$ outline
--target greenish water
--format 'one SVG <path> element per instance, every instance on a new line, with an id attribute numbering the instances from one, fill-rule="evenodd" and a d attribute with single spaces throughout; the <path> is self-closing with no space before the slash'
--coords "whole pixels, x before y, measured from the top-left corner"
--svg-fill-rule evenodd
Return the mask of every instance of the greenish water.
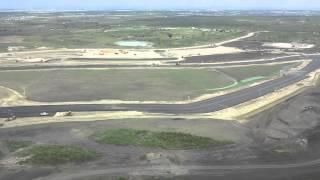
<path id="1" fill-rule="evenodd" d="M 119 46 L 134 47 L 151 47 L 154 45 L 150 42 L 142 41 L 118 41 L 114 43 Z"/>

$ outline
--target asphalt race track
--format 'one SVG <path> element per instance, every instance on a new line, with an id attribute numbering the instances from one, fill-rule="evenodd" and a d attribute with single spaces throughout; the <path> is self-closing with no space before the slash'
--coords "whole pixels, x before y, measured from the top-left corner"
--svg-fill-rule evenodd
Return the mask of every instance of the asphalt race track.
<path id="1" fill-rule="evenodd" d="M 295 83 L 307 78 L 309 73 L 319 68 L 320 68 L 320 57 L 314 55 L 308 57 L 313 58 L 313 61 L 297 73 L 290 74 L 258 85 L 240 90 L 235 92 L 220 96 L 201 101 L 188 104 L 81 104 L 59 105 L 24 106 L 8 107 L 0 107 L 0 117 L 4 118 L 12 116 L 21 117 L 36 117 L 41 115 L 39 114 L 46 111 L 49 115 L 53 115 L 57 112 L 66 112 L 70 111 L 75 112 L 104 111 L 135 111 L 159 113 L 176 114 L 184 114 L 205 113 L 212 112 L 228 108 L 257 98 Z"/>

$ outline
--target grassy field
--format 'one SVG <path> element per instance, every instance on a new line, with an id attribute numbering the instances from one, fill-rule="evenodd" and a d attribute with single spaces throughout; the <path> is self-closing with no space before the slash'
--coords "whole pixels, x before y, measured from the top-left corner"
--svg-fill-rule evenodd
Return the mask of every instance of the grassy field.
<path id="1" fill-rule="evenodd" d="M 125 145 L 143 146 L 150 147 L 158 147 L 166 149 L 185 149 L 204 148 L 212 146 L 219 146 L 229 144 L 233 142 L 227 141 L 219 141 L 204 137 L 196 136 L 189 134 L 180 133 L 174 132 L 155 132 L 143 130 L 125 129 L 111 129 L 101 133 L 96 134 L 94 137 L 97 142 L 108 144 Z"/>
<path id="2" fill-rule="evenodd" d="M 20 152 L 20 156 L 24 157 L 28 157 L 23 163 L 41 165 L 56 165 L 68 163 L 79 163 L 88 161 L 96 159 L 99 156 L 96 152 L 76 147 L 67 146 L 53 145 L 42 145 L 40 146 L 34 146 L 29 149 L 27 149 L 22 152 Z"/>
<path id="3" fill-rule="evenodd" d="M 208 89 L 223 87 L 234 83 L 229 79 L 227 79 L 224 75 L 209 69 L 203 70 L 184 69 L 178 70 L 167 70 L 61 70 L 39 71 L 28 71 L 0 72 L 0 84 L 16 90 L 25 95 L 30 99 L 38 101 L 70 101 L 89 100 L 112 99 L 135 100 L 186 100 L 189 96 L 193 97 L 203 94 Z"/>
<path id="4" fill-rule="evenodd" d="M 253 37 L 249 38 L 249 40 L 264 42 L 285 42 L 290 43 L 294 42 L 299 43 L 315 44 L 319 45 L 320 37 L 320 33 L 318 32 L 311 32 L 313 33 L 307 32 L 289 32 L 283 31 L 285 32 L 266 32 L 260 33 L 257 35 Z"/>
<path id="5" fill-rule="evenodd" d="M 161 48 L 180 47 L 197 45 L 201 45 L 219 41 L 226 40 L 246 34 L 238 31 L 227 32 L 205 31 L 200 29 L 184 28 L 170 29 L 150 28 L 142 29 L 138 27 L 137 28 L 123 29 L 113 29 L 112 31 L 108 31 L 82 32 L 48 32 L 31 36 L 25 38 L 23 44 L 28 47 L 42 47 L 42 46 L 59 48 L 63 47 L 70 48 L 95 48 L 112 47 L 117 46 L 115 42 L 124 40 L 128 40 L 143 41 L 151 42 L 155 48 Z"/>
<path id="6" fill-rule="evenodd" d="M 222 89 L 232 88 L 235 83 L 231 78 L 226 76 L 226 74 L 239 82 L 246 82 L 243 84 L 249 84 L 261 79 L 265 79 L 278 74 L 280 69 L 287 68 L 293 64 L 286 64 L 255 66 L 227 68 L 219 69 L 220 73 L 211 69 L 180 69 L 132 70 L 119 69 L 117 70 L 59 70 L 37 71 L 26 71 L 0 72 L 0 85 L 8 87 L 17 91 L 24 95 L 31 100 L 43 102 L 84 101 L 107 99 L 134 100 L 187 100 L 188 97 L 193 98 L 197 97 L 203 94 L 215 92 Z"/>
<path id="7" fill-rule="evenodd" d="M 137 40 L 153 42 L 155 47 L 175 47 L 195 45 L 220 41 L 242 35 L 246 32 L 259 31 L 272 31 L 271 36 L 267 34 L 257 38 L 258 40 L 279 41 L 296 41 L 301 42 L 317 43 L 319 38 L 317 33 L 320 27 L 320 20 L 319 16 L 248 16 L 247 14 L 235 16 L 217 16 L 209 12 L 205 16 L 195 15 L 188 15 L 182 16 L 174 12 L 114 12 L 110 14 L 103 12 L 83 12 L 89 16 L 85 17 L 76 13 L 64 13 L 39 14 L 25 13 L 4 13 L 0 14 L 0 39 L 8 37 L 16 37 L 0 42 L 0 51 L 6 51 L 9 46 L 17 46 L 21 45 L 30 48 L 45 46 L 51 47 L 88 48 L 92 48 L 96 47 L 100 48 L 114 46 L 114 42 L 121 40 Z M 24 20 L 12 20 L 7 17 L 21 18 Z M 30 16 L 36 16 L 40 18 L 24 18 Z M 214 29 L 219 31 L 209 31 Z"/>
<path id="8" fill-rule="evenodd" d="M 299 65 L 299 63 L 283 63 L 285 64 L 267 65 L 259 65 L 243 67 L 242 68 L 236 67 L 219 69 L 219 71 L 221 71 L 238 80 L 239 81 L 244 81 L 249 80 L 252 78 L 259 77 L 268 78 L 272 76 L 278 75 L 280 74 L 280 70 L 287 69 Z"/>

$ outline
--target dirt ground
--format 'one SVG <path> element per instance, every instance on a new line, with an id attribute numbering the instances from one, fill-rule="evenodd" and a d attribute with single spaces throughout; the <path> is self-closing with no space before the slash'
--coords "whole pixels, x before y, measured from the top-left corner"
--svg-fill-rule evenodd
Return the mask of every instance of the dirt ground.
<path id="1" fill-rule="evenodd" d="M 291 98 L 287 100 L 280 105 L 270 109 L 251 118 L 252 119 L 249 123 L 250 127 L 252 128 L 256 127 L 259 135 L 263 136 L 265 141 L 270 141 L 275 140 L 286 139 L 299 136 L 307 129 L 312 129 L 318 126 L 319 121 L 320 105 L 320 90 L 318 86 L 301 94 L 297 96 Z"/>
<path id="2" fill-rule="evenodd" d="M 16 180 L 20 178 L 24 180 L 23 178 L 30 177 L 30 179 L 40 176 L 44 176 L 48 174 L 63 171 L 78 170 L 82 168 L 93 168 L 96 166 L 109 168 L 108 167 L 127 165 L 131 165 L 135 166 L 149 164 L 168 164 L 177 163 L 172 161 L 176 161 L 180 163 L 191 161 L 207 161 L 207 155 L 212 151 L 218 151 L 219 153 L 211 158 L 218 160 L 222 158 L 221 150 L 213 148 L 204 150 L 165 150 L 159 149 L 128 146 L 102 145 L 94 142 L 90 137 L 93 133 L 112 128 L 131 128 L 170 131 L 192 132 L 194 134 L 221 139 L 228 139 L 240 144 L 248 144 L 250 141 L 246 134 L 246 129 L 236 122 L 201 120 L 158 119 L 140 120 L 134 120 L 122 120 L 104 121 L 85 123 L 61 123 L 23 127 L 22 128 L 4 129 L 0 129 L 0 145 L 0 150 L 6 154 L 0 163 L 3 163 L 2 170 L 0 168 L 0 179 L 7 180 L 14 179 Z M 57 144 L 72 145 L 95 150 L 102 154 L 101 159 L 95 162 L 76 165 L 67 165 L 59 167 L 46 167 L 42 168 L 26 166 L 17 166 L 7 163 L 8 159 L 12 158 L 13 154 L 7 154 L 7 150 L 3 145 L 5 140 L 18 140 L 31 141 L 37 144 Z M 162 153 L 166 157 L 172 158 L 175 160 L 169 160 L 165 158 L 155 162 L 147 162 L 139 158 L 150 152 L 157 153 Z M 23 174 L 23 177 L 18 176 Z"/>
<path id="3" fill-rule="evenodd" d="M 10 95 L 9 94 L 6 90 L 0 88 L 0 99 L 6 98 Z"/>
<path id="4" fill-rule="evenodd" d="M 71 164 L 55 167 L 17 166 L 13 164 L 0 165 L 0 179 L 7 180 L 30 180 L 36 177 L 53 177 L 61 173 L 70 173 L 89 169 L 102 168 L 108 169 L 117 166 L 144 166 L 163 165 L 167 166 L 184 165 L 203 165 L 267 163 L 291 163 L 312 160 L 319 158 L 320 143 L 319 139 L 320 129 L 319 125 L 320 105 L 320 87 L 314 87 L 280 104 L 253 117 L 247 123 L 241 123 L 234 121 L 170 119 L 121 120 L 75 123 L 59 123 L 4 129 L 0 130 L 0 150 L 4 153 L 1 162 L 6 162 L 15 155 L 8 153 L 2 141 L 9 140 L 25 140 L 40 144 L 64 144 L 73 145 L 95 150 L 102 153 L 102 157 L 97 161 L 75 165 Z M 93 142 L 90 136 L 95 132 L 111 128 L 128 128 L 126 127 L 144 129 L 189 132 L 198 135 L 220 139 L 233 140 L 236 144 L 223 147 L 200 150 L 168 150 L 128 146 L 102 145 Z M 319 176 L 319 165 L 312 168 L 281 169 L 283 170 L 268 169 L 242 171 L 238 170 L 212 173 L 204 172 L 200 175 L 183 175 L 176 177 L 178 170 L 170 172 L 174 179 L 212 179 L 225 179 L 256 180 L 256 178 L 268 180 L 292 179 L 307 178 L 314 180 Z M 139 158 L 149 152 L 162 154 L 161 158 L 148 161 Z M 150 179 L 150 177 L 140 177 L 135 179 Z"/>

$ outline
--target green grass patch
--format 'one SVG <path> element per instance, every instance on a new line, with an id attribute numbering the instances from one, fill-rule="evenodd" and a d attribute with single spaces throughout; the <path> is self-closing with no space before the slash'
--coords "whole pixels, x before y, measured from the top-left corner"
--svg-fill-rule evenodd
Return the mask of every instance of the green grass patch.
<path id="1" fill-rule="evenodd" d="M 32 142 L 30 141 L 17 141 L 7 140 L 5 143 L 7 147 L 10 152 L 14 152 L 20 149 L 28 147 L 32 145 Z"/>
<path id="2" fill-rule="evenodd" d="M 229 141 L 224 141 L 214 140 L 210 138 L 197 136 L 189 134 L 182 133 L 176 132 L 154 132 L 145 130 L 123 129 L 110 129 L 112 130 L 107 130 L 101 133 L 94 135 L 95 140 L 100 143 L 120 145 L 129 145 L 149 147 L 157 147 L 165 149 L 189 149 L 206 148 L 212 146 L 220 146 L 230 144 L 233 142 Z"/>
<path id="3" fill-rule="evenodd" d="M 42 145 L 40 146 L 34 146 L 20 153 L 20 156 L 25 157 L 28 159 L 22 162 L 23 163 L 42 165 L 56 165 L 68 163 L 80 163 L 96 159 L 99 156 L 96 152 L 88 150 L 81 148 L 68 146 L 52 145 Z"/>

